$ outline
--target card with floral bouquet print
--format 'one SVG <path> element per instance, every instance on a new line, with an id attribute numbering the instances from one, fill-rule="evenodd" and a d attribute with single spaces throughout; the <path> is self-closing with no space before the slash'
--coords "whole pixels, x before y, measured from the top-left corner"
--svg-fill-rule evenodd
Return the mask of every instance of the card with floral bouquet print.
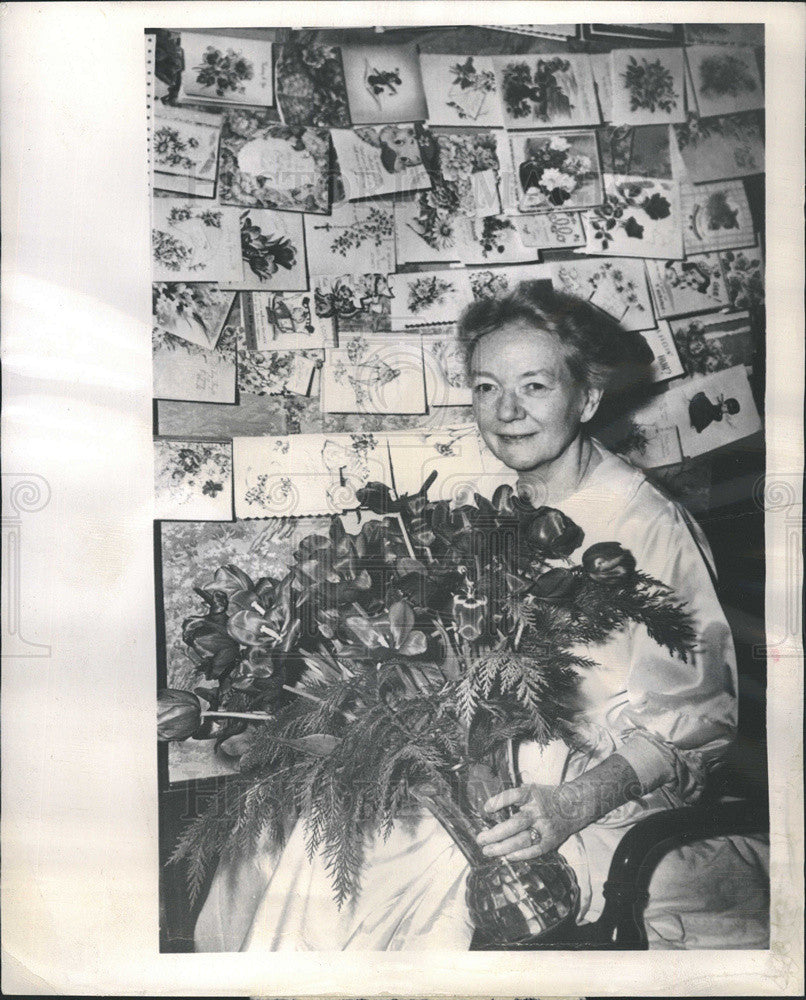
<path id="1" fill-rule="evenodd" d="M 253 395 L 281 395 L 292 394 L 307 397 L 311 392 L 315 371 L 322 366 L 324 358 L 323 352 L 314 350 L 268 351 L 240 350 L 238 358 L 238 392 Z"/>
<path id="2" fill-rule="evenodd" d="M 340 337 L 340 347 L 325 350 L 325 362 L 323 367 L 320 400 L 323 413 L 382 413 L 387 414 L 410 413 L 424 414 L 426 410 L 425 384 L 421 341 L 419 336 L 371 337 L 360 333 Z"/>
<path id="3" fill-rule="evenodd" d="M 180 33 L 183 64 L 180 92 L 178 98 L 180 103 L 236 104 L 257 107 L 265 107 L 274 105 L 273 87 L 272 44 L 268 41 L 185 31 Z"/>
<path id="4" fill-rule="evenodd" d="M 392 202 L 388 200 L 379 199 L 365 202 L 344 202 L 333 206 L 331 214 L 328 218 L 305 215 L 304 221 L 309 273 L 321 275 L 341 275 L 348 272 L 361 273 L 392 273 L 395 269 L 395 232 Z"/>
<path id="5" fill-rule="evenodd" d="M 390 275 L 389 283 L 393 293 L 392 312 L 392 330 L 398 330 L 440 323 L 455 323 L 466 305 L 474 300 L 467 271 L 463 267 L 405 274 Z"/>
<path id="6" fill-rule="evenodd" d="M 430 188 L 431 180 L 425 168 L 414 124 L 388 124 L 377 126 L 356 126 L 351 129 L 334 129 L 331 133 L 345 195 L 348 201 L 383 195 Z"/>
<path id="7" fill-rule="evenodd" d="M 726 250 L 719 255 L 731 304 L 735 309 L 757 309 L 765 304 L 765 290 L 762 252 L 757 248 L 739 250 Z"/>
<path id="8" fill-rule="evenodd" d="M 290 211 L 326 214 L 330 209 L 329 179 L 330 163 L 330 139 L 327 130 L 280 125 L 269 120 L 264 112 L 248 110 L 231 110 L 225 114 L 222 131 L 219 176 L 219 196 L 222 203 Z"/>
<path id="9" fill-rule="evenodd" d="M 683 259 L 682 222 L 679 185 L 673 181 L 615 174 L 604 174 L 605 199 L 600 206 L 584 213 L 583 219 L 587 240 L 584 253 L 596 254 L 673 259 Z"/>
<path id="10" fill-rule="evenodd" d="M 610 259 L 555 261 L 543 265 L 545 272 L 551 279 L 555 289 L 587 301 L 615 319 L 628 331 L 641 331 L 655 327 L 655 320 L 642 261 L 631 258 L 614 258 Z"/>
<path id="11" fill-rule="evenodd" d="M 154 441 L 155 481 L 155 520 L 232 520 L 232 455 L 230 442 L 179 441 L 160 439 Z"/>
<path id="12" fill-rule="evenodd" d="M 611 57 L 612 122 L 616 124 L 642 125 L 655 124 L 666 124 L 685 121 L 686 117 L 683 50 L 675 48 L 625 49 L 614 49 Z"/>
<path id="13" fill-rule="evenodd" d="M 207 349 L 214 349 L 234 302 L 235 293 L 221 290 L 216 283 L 194 282 L 158 282 L 152 284 L 152 326 L 161 333 L 177 337 Z"/>
<path id="14" fill-rule="evenodd" d="M 248 209 L 244 211 L 232 209 L 238 213 L 241 236 L 241 248 L 243 277 L 240 281 L 228 283 L 223 287 L 246 291 L 302 291 L 308 288 L 303 222 L 301 214 L 262 209 Z"/>
<path id="15" fill-rule="evenodd" d="M 705 118 L 751 110 L 762 109 L 764 105 L 764 93 L 755 51 L 752 47 L 713 45 L 695 45 L 686 47 L 686 56 L 696 97 L 697 109 L 700 116 Z"/>
<path id="16" fill-rule="evenodd" d="M 507 267 L 482 267 L 468 268 L 468 274 L 474 299 L 497 298 L 507 294 L 521 282 L 544 283 L 546 291 L 550 292 L 553 286 L 549 264 L 525 264 Z"/>
<path id="17" fill-rule="evenodd" d="M 290 39 L 276 48 L 275 89 L 280 115 L 285 125 L 323 127 L 345 127 L 351 125 L 340 48 L 322 44 L 313 40 L 314 32 L 299 32 L 289 31 Z"/>
<path id="18" fill-rule="evenodd" d="M 240 249 L 240 230 L 237 210 L 193 199 L 181 199 L 169 197 L 154 197 L 151 202 L 152 214 L 151 248 L 152 256 L 152 277 L 153 281 L 222 282 L 233 282 L 241 280 L 243 273 Z"/>
<path id="19" fill-rule="evenodd" d="M 152 142 L 153 188 L 194 197 L 214 198 L 215 192 L 219 143 L 222 119 L 220 115 L 210 114 L 192 109 L 173 107 L 157 101 L 154 105 L 154 120 Z"/>
<path id="20" fill-rule="evenodd" d="M 600 124 L 600 117 L 588 54 L 553 53 L 544 55 L 494 56 L 493 61 L 505 125 L 509 129 L 559 128 Z"/>
<path id="21" fill-rule="evenodd" d="M 527 212 L 553 211 L 558 208 L 568 210 L 588 208 L 602 203 L 603 195 L 602 179 L 595 131 L 580 130 L 564 132 L 531 132 L 511 133 L 509 137 L 520 211 Z"/>
<path id="22" fill-rule="evenodd" d="M 496 84 L 492 57 L 476 55 L 449 55 L 422 53 L 420 57 L 420 66 L 428 109 L 428 120 L 432 125 L 459 126 L 485 126 L 502 127 L 503 122 Z"/>

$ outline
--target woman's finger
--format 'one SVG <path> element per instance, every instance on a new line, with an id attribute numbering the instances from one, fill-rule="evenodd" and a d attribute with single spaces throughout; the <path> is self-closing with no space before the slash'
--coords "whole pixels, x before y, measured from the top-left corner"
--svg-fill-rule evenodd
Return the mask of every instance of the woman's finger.
<path id="1" fill-rule="evenodd" d="M 520 805 L 527 801 L 529 794 L 528 786 L 522 785 L 516 788 L 507 789 L 493 796 L 483 805 L 486 812 L 494 812 L 511 805 Z"/>
<path id="2" fill-rule="evenodd" d="M 482 845 L 496 843 L 516 835 L 527 829 L 533 824 L 534 818 L 531 814 L 525 811 L 520 811 L 514 816 L 490 828 L 481 831 L 477 837 L 478 843 Z"/>
<path id="3" fill-rule="evenodd" d="M 487 845 L 483 849 L 484 855 L 488 857 L 500 857 L 505 856 L 510 859 L 516 854 L 521 853 L 526 850 L 531 850 L 524 847 L 523 833 L 518 834 L 498 842 Z"/>

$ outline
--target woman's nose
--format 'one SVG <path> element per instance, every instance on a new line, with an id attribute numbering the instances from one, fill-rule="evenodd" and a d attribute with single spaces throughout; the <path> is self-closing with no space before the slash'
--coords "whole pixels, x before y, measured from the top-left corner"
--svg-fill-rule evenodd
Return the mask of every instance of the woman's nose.
<path id="1" fill-rule="evenodd" d="M 504 392 L 500 395 L 497 411 L 497 416 L 499 420 L 506 422 L 517 420 L 524 416 L 525 412 L 519 402 L 514 392 Z"/>

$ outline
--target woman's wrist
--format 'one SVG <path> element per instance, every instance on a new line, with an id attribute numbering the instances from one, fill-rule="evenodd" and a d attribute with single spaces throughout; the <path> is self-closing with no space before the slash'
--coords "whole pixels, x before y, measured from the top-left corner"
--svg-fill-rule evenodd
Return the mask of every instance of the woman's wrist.
<path id="1" fill-rule="evenodd" d="M 578 832 L 602 818 L 615 809 L 639 797 L 641 793 L 641 786 L 638 776 L 628 761 L 615 752 L 600 764 L 558 787 L 557 792 L 557 807 L 572 832 Z"/>

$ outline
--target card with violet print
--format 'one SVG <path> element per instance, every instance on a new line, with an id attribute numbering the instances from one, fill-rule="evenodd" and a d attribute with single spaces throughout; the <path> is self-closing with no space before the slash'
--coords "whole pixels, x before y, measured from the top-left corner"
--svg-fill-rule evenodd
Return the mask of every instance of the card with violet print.
<path id="1" fill-rule="evenodd" d="M 210 114 L 193 109 L 168 106 L 159 101 L 154 103 L 154 121 L 151 153 L 153 169 L 153 185 L 155 189 L 196 197 L 214 198 L 215 192 L 219 145 L 222 119 L 220 115 Z"/>
<path id="2" fill-rule="evenodd" d="M 152 260 L 152 280 L 157 281 L 181 281 L 231 282 L 241 280 L 243 273 L 240 246 L 240 230 L 237 209 L 225 208 L 201 200 L 166 197 L 154 197 L 151 204 L 152 212 L 151 246 Z"/>
<path id="3" fill-rule="evenodd" d="M 751 47 L 716 45 L 689 45 L 685 51 L 699 115 L 705 118 L 751 110 L 763 109 L 765 98 L 755 50 Z"/>
<path id="4" fill-rule="evenodd" d="M 628 331 L 641 331 L 654 328 L 655 320 L 642 260 L 632 258 L 608 258 L 555 261 L 542 265 L 544 272 L 550 277 L 555 290 L 586 300 L 612 317 Z"/>
<path id="5" fill-rule="evenodd" d="M 682 259 L 684 255 L 679 184 L 672 181 L 631 176 L 604 174 L 605 197 L 602 205 L 582 214 L 587 240 L 583 253 L 670 259 Z"/>
<path id="6" fill-rule="evenodd" d="M 340 347 L 326 350 L 322 377 L 320 401 L 323 413 L 380 413 L 389 414 L 426 412 L 425 382 L 421 341 L 419 336 L 371 337 L 361 333 L 340 337 Z"/>
<path id="7" fill-rule="evenodd" d="M 565 132 L 526 132 L 510 133 L 509 139 L 520 212 L 545 212 L 560 208 L 567 210 L 588 208 L 602 203 L 603 190 L 596 134 L 591 129 Z"/>
<path id="8" fill-rule="evenodd" d="M 600 124 L 600 117 L 588 54 L 555 53 L 542 55 L 502 55 L 492 57 L 502 107 L 505 127 L 511 129 L 559 128 Z"/>
<path id="9" fill-rule="evenodd" d="M 359 506 L 357 491 L 370 482 L 391 483 L 391 474 L 386 436 L 369 433 L 343 434 L 312 434 L 299 433 L 282 436 L 233 437 L 233 454 L 235 509 L 237 518 L 290 517 L 340 513 Z"/>
<path id="10" fill-rule="evenodd" d="M 222 203 L 290 211 L 326 214 L 330 209 L 330 138 L 327 130 L 279 125 L 268 118 L 264 112 L 245 109 L 227 111 L 222 129 L 219 177 L 219 196 Z"/>
<path id="11" fill-rule="evenodd" d="M 432 183 L 425 168 L 414 124 L 387 124 L 378 126 L 357 126 L 351 129 L 334 129 L 331 133 L 345 195 L 348 201 L 429 188 Z"/>
<path id="12" fill-rule="evenodd" d="M 183 64 L 181 86 L 178 99 L 180 103 L 208 103 L 224 105 L 233 104 L 257 107 L 265 107 L 274 105 L 273 84 L 272 43 L 265 40 L 219 36 L 213 33 L 182 31 L 180 35 Z"/>
<path id="13" fill-rule="evenodd" d="M 299 291 L 308 289 L 304 233 L 302 215 L 297 213 L 281 212 L 268 209 L 248 209 L 244 211 L 232 209 L 238 213 L 241 234 L 242 278 L 238 282 L 227 283 L 225 287 L 245 291 Z"/>
<path id="14" fill-rule="evenodd" d="M 617 124 L 642 125 L 655 124 L 666 124 L 685 121 L 686 116 L 683 49 L 677 48 L 627 49 L 617 48 L 611 54 L 612 123 Z"/>
<path id="15" fill-rule="evenodd" d="M 328 218 L 305 215 L 304 221 L 308 263 L 310 274 L 327 275 L 340 275 L 348 272 L 363 273 L 392 273 L 395 269 L 395 229 L 392 203 L 387 198 L 363 202 L 343 202 L 333 206 L 331 214 Z"/>
<path id="16" fill-rule="evenodd" d="M 380 124 L 422 121 L 426 119 L 427 109 L 416 45 L 378 45 L 374 46 L 343 46 L 341 54 L 352 124 Z"/>
<path id="17" fill-rule="evenodd" d="M 155 520 L 232 520 L 232 456 L 230 442 L 178 441 L 161 439 L 154 441 L 155 503 Z"/>
<path id="18" fill-rule="evenodd" d="M 431 500 L 450 500 L 459 503 L 472 502 L 475 484 L 483 470 L 478 434 L 474 424 L 465 424 L 420 432 L 402 432 L 388 434 L 390 457 L 396 490 L 400 494 L 417 492 L 425 480 L 436 471 L 436 477 L 428 492 Z"/>
<path id="19" fill-rule="evenodd" d="M 755 230 L 745 189 L 741 179 L 697 185 L 682 184 L 683 237 L 686 254 L 754 246 L 756 242 Z"/>
<path id="20" fill-rule="evenodd" d="M 484 126 L 503 127 L 503 121 L 496 83 L 492 57 L 479 55 L 449 55 L 422 53 L 420 57 L 420 66 L 428 109 L 428 120 L 432 125 L 459 126 Z"/>

